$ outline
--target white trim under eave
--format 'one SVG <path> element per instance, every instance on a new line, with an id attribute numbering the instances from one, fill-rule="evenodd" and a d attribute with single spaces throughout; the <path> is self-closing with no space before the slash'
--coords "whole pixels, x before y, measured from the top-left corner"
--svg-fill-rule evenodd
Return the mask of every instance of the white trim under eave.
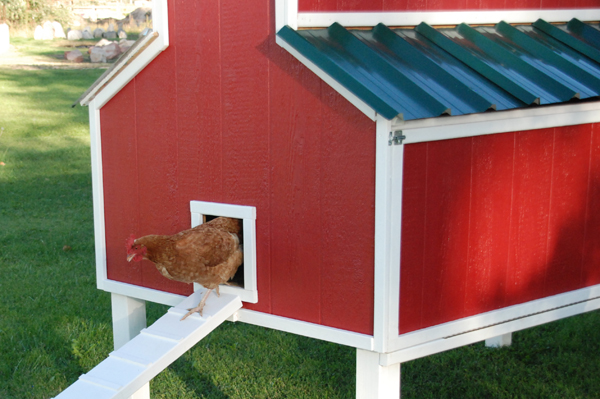
<path id="1" fill-rule="evenodd" d="M 450 116 L 408 121 L 394 120 L 392 126 L 393 130 L 401 130 L 406 138 L 402 141 L 406 144 L 491 134 L 520 131 L 600 122 L 600 101 L 575 104 L 539 106 L 531 108 L 502 111 L 493 111 L 477 114 L 457 116 Z"/>
<path id="2" fill-rule="evenodd" d="M 423 22 L 432 25 L 456 25 L 461 23 L 474 24 L 495 24 L 501 21 L 509 23 L 532 23 L 538 19 L 542 19 L 548 22 L 566 22 L 575 17 L 583 21 L 600 21 L 600 8 L 590 9 L 518 10 L 451 11 L 419 11 L 413 12 L 409 11 L 399 12 L 298 12 L 296 18 L 287 17 L 296 22 L 298 28 L 315 28 L 328 27 L 336 21 L 344 27 L 368 27 L 382 23 L 388 26 L 415 26 Z"/>

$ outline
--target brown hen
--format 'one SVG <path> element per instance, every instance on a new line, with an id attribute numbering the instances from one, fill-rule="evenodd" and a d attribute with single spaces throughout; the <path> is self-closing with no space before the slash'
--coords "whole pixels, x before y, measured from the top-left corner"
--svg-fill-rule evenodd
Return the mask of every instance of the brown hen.
<path id="1" fill-rule="evenodd" d="M 180 320 L 183 320 L 193 313 L 198 311 L 202 316 L 202 311 L 208 296 L 214 288 L 219 296 L 219 285 L 227 282 L 233 277 L 243 260 L 243 256 L 238 237 L 240 226 L 239 220 L 230 218 L 219 217 L 191 229 L 185 230 L 173 235 L 149 235 L 136 239 L 132 235 L 127 241 L 127 261 L 139 261 L 146 259 L 153 262 L 162 275 L 170 279 L 189 283 L 196 282 L 208 289 L 197 307 L 192 309 Z"/>

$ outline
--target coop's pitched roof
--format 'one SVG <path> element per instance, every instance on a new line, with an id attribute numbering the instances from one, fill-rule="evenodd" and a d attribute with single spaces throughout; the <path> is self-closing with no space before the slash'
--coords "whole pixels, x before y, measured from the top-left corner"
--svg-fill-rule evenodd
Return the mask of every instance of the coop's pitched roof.
<path id="1" fill-rule="evenodd" d="M 600 96 L 600 31 L 597 24 L 584 23 L 573 18 L 568 24 L 552 25 L 542 20 L 526 25 L 511 25 L 501 22 L 494 26 L 482 26 L 474 27 L 464 24 L 451 28 L 435 28 L 423 23 L 412 29 L 394 29 L 380 24 L 371 29 L 347 29 L 336 23 L 325 29 L 294 30 L 286 26 L 278 32 L 278 37 L 382 116 L 388 119 L 399 117 L 409 120 L 449 115 L 459 115 L 584 100 Z"/>

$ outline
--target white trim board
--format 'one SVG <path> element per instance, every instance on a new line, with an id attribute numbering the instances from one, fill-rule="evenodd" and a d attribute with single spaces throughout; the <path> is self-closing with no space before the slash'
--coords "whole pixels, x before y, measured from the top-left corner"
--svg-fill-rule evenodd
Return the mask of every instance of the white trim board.
<path id="1" fill-rule="evenodd" d="M 408 361 L 478 342 L 501 335 L 533 327 L 576 315 L 595 310 L 600 309 L 600 298 L 595 298 L 584 301 L 517 319 L 506 321 L 506 322 L 454 335 L 444 337 L 418 345 L 413 346 L 393 352 L 380 355 L 380 365 L 385 366 Z"/>
<path id="2" fill-rule="evenodd" d="M 524 131 L 529 130 L 600 122 L 600 101 L 594 101 L 575 104 L 561 104 L 503 111 L 497 111 L 468 115 L 432 118 L 408 121 L 394 120 L 392 130 L 401 130 L 406 137 L 404 144 L 432 141 L 499 133 Z"/>
<path id="3" fill-rule="evenodd" d="M 243 241 L 244 287 L 239 287 L 224 285 L 220 285 L 219 290 L 222 292 L 237 295 L 245 302 L 254 303 L 258 302 L 256 262 L 256 208 L 252 206 L 247 206 L 199 201 L 190 201 L 191 223 L 192 228 L 202 223 L 204 215 L 230 217 L 243 220 Z M 194 283 L 194 292 L 202 288 L 200 284 Z"/>
<path id="4" fill-rule="evenodd" d="M 367 350 L 373 350 L 374 346 L 373 336 L 358 333 L 298 320 L 241 308 L 229 321 L 238 321 L 263 327 L 270 328 L 312 338 Z M 108 292 L 170 306 L 176 306 L 186 299 L 185 296 L 115 281 L 111 280 L 105 280 L 100 284 L 98 284 L 98 288 Z"/>
<path id="5" fill-rule="evenodd" d="M 498 325 L 503 325 L 518 319 L 527 319 L 557 310 L 564 307 L 568 307 L 588 301 L 600 299 L 600 285 L 585 288 L 511 306 L 434 326 L 401 335 L 396 332 L 396 338 L 389 343 L 389 352 L 405 349 L 454 336 L 463 334 L 470 331 L 484 329 Z M 502 332 L 491 336 L 506 333 Z"/>
<path id="6" fill-rule="evenodd" d="M 474 24 L 493 24 L 503 21 L 510 23 L 531 23 L 540 18 L 548 22 L 566 22 L 575 17 L 583 21 L 600 21 L 600 8 L 589 9 L 517 10 L 448 11 L 406 12 L 298 12 L 295 18 L 288 13 L 288 21 L 295 21 L 297 28 L 290 26 L 295 29 L 300 28 L 316 28 L 327 27 L 336 22 L 346 27 L 368 27 L 382 23 L 388 26 L 415 26 L 423 22 L 432 25 L 456 25 L 461 23 Z"/>

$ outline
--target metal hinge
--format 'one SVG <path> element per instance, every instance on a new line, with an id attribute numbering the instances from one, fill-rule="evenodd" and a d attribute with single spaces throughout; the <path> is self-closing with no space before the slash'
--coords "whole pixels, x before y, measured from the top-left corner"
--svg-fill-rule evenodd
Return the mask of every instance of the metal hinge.
<path id="1" fill-rule="evenodd" d="M 389 138 L 388 145 L 400 145 L 406 138 L 407 137 L 402 134 L 402 130 L 396 130 L 398 131 L 390 132 Z"/>

